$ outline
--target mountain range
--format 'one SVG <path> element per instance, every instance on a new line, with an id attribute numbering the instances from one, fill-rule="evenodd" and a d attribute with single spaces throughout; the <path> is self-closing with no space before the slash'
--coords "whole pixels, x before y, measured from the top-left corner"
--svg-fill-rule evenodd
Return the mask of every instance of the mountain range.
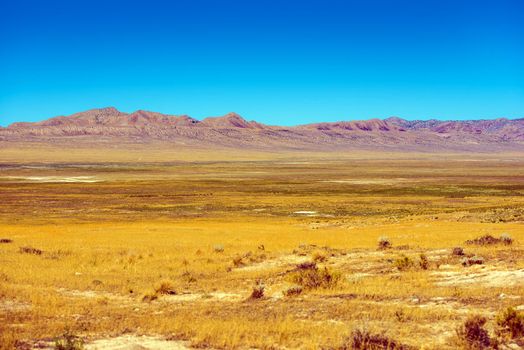
<path id="1" fill-rule="evenodd" d="M 5 128 L 0 128 L 0 141 L 37 141 L 53 143 L 67 141 L 78 143 L 87 142 L 129 142 L 144 143 L 156 141 L 203 147 L 222 147 L 276 150 L 281 149 L 310 150 L 344 150 L 359 149 L 382 150 L 427 151 L 481 151 L 524 150 L 524 118 L 518 119 L 467 120 L 463 121 L 417 120 L 410 121 L 395 117 L 357 121 L 324 122 L 290 127 L 267 125 L 253 121 L 248 121 L 235 113 L 229 113 L 220 117 L 211 117 L 199 120 L 186 115 L 171 115 L 141 110 L 131 113 L 122 113 L 112 106 L 78 113 L 68 116 L 59 116 L 35 123 L 23 122 L 14 123 Z"/>

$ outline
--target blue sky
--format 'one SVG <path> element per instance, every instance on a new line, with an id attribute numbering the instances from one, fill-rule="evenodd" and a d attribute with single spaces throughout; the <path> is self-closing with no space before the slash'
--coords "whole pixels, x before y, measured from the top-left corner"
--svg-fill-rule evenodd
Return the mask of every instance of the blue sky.
<path id="1" fill-rule="evenodd" d="M 273 124 L 290 125 L 309 122 L 377 118 L 395 115 L 409 119 L 468 119 L 524 116 L 524 2 L 520 0 L 471 1 L 467 0 L 300 0 L 227 0 L 147 1 L 77 0 L 73 1 L 3 0 L 0 4 L 0 126 L 16 121 L 33 121 L 99 107 L 114 106 L 125 112 L 143 109 L 173 114 L 187 114 L 199 118 L 235 111 L 247 118 Z"/>

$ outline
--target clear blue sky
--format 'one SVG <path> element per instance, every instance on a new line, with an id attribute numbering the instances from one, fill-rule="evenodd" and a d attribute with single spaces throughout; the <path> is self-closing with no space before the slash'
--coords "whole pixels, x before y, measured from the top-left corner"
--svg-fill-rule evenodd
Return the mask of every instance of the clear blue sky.
<path id="1" fill-rule="evenodd" d="M 97 107 L 114 106 L 125 112 L 143 109 L 175 114 L 188 114 L 196 118 L 236 111 L 245 117 L 267 123 L 286 125 L 319 121 L 382 118 L 395 115 L 409 119 L 466 119 L 508 117 L 524 117 L 524 0 L 471 0 L 225 0 L 145 1 L 79 0 L 0 0 L 0 126 L 15 121 L 34 121 Z"/>

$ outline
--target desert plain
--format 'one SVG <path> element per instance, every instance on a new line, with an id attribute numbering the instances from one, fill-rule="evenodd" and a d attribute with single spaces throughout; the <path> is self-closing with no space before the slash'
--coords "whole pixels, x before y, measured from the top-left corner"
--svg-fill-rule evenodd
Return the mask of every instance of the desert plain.
<path id="1" fill-rule="evenodd" d="M 358 337 L 369 342 L 367 349 L 463 349 L 493 345 L 467 343 L 460 335 L 465 321 L 476 315 L 486 319 L 483 328 L 500 349 L 519 349 L 524 345 L 521 336 L 501 332 L 499 319 L 506 310 L 524 311 L 524 154 L 519 152 L 489 153 L 435 153 L 351 151 L 329 152 L 263 152 L 221 149 L 174 149 L 162 146 L 106 148 L 56 147 L 34 144 L 1 144 L 0 163 L 0 349 L 57 348 L 63 345 L 88 349 L 351 349 Z M 475 240 L 489 235 L 493 239 Z"/>

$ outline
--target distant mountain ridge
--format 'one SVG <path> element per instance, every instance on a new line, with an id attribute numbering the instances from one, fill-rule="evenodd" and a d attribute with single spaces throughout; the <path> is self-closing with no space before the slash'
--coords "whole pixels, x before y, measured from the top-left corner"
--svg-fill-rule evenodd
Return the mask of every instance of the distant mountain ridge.
<path id="1" fill-rule="evenodd" d="M 410 121 L 395 117 L 357 121 L 326 122 L 300 125 L 292 127 L 274 126 L 246 120 L 236 113 L 231 113 L 218 117 L 209 117 L 202 120 L 198 120 L 186 115 L 171 115 L 141 110 L 130 113 L 122 113 L 112 106 L 78 113 L 68 116 L 59 116 L 35 123 L 22 122 L 14 123 L 5 128 L 0 128 L 0 141 L 42 141 L 55 142 L 66 139 L 87 140 L 91 142 L 112 140 L 116 141 L 133 140 L 139 142 L 154 140 L 179 143 L 188 145 L 259 148 L 268 149 L 331 149 L 335 150 L 360 148 L 379 149 L 431 150 L 447 149 L 452 150 L 486 150 L 509 149 L 524 150 L 524 119 L 506 119 L 453 121 L 425 120 Z"/>

